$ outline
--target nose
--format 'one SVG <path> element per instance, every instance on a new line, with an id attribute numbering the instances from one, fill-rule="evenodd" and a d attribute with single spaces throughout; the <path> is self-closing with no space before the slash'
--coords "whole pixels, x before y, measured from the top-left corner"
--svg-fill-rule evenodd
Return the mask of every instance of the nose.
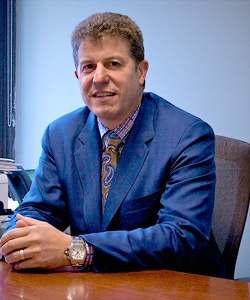
<path id="1" fill-rule="evenodd" d="M 94 72 L 93 81 L 94 84 L 104 84 L 108 82 L 109 81 L 109 77 L 106 69 L 105 66 L 97 64 L 96 68 Z"/>

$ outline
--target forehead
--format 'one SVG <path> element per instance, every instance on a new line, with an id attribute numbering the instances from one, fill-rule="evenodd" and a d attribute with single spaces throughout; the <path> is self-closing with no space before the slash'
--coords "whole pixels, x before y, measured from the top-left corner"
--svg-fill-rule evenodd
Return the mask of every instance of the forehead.
<path id="1" fill-rule="evenodd" d="M 130 56 L 130 53 L 128 44 L 126 40 L 122 38 L 118 37 L 112 37 L 108 36 L 110 37 L 103 37 L 97 40 L 94 40 L 89 38 L 85 38 L 81 43 L 79 48 L 78 55 L 79 58 L 85 56 L 103 56 L 113 54 L 113 56 L 118 55 L 123 55 Z"/>

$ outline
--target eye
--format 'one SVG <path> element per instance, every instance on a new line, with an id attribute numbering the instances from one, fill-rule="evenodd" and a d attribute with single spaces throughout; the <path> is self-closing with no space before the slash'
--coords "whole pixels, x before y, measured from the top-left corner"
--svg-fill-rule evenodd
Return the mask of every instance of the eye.
<path id="1" fill-rule="evenodd" d="M 120 67 L 122 65 L 117 61 L 112 61 L 108 62 L 108 67 L 111 69 L 116 69 Z"/>
<path id="2" fill-rule="evenodd" d="M 95 69 L 95 65 L 93 64 L 88 64 L 86 65 L 85 65 L 82 67 L 82 71 L 83 73 L 87 73 L 91 72 Z"/>

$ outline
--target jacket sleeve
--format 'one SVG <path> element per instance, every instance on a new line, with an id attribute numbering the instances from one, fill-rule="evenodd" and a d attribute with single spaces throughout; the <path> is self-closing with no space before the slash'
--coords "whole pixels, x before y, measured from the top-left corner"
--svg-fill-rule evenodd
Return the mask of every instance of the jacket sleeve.
<path id="1" fill-rule="evenodd" d="M 29 191 L 26 195 L 21 205 L 16 208 L 8 226 L 6 232 L 16 227 L 16 214 L 19 213 L 24 216 L 47 222 L 61 230 L 65 230 L 68 224 L 67 201 L 64 190 L 59 177 L 57 168 L 52 151 L 50 148 L 50 144 L 49 125 L 44 134 L 42 140 L 42 146 L 43 148 L 38 167 L 35 171 L 34 177 Z"/>

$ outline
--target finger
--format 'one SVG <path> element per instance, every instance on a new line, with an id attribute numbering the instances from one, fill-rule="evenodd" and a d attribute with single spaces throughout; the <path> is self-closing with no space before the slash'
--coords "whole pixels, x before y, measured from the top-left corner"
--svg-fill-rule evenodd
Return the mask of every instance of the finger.
<path id="1" fill-rule="evenodd" d="M 12 252 L 7 255 L 5 255 L 5 260 L 8 264 L 13 265 L 17 263 L 17 262 L 21 262 L 29 258 L 28 255 L 28 253 L 26 249 L 20 249 Z"/>
<path id="2" fill-rule="evenodd" d="M 30 229 L 29 228 L 31 227 L 22 227 L 24 228 L 19 228 L 11 230 L 4 235 L 1 240 L 1 242 L 2 254 L 5 256 L 9 254 L 14 251 L 21 249 L 27 246 L 26 238 L 29 233 Z"/>
<path id="3" fill-rule="evenodd" d="M 28 227 L 29 225 L 23 220 L 18 220 L 16 223 L 16 228 Z"/>
<path id="4" fill-rule="evenodd" d="M 20 271 L 22 270 L 34 268 L 34 267 L 31 262 L 33 261 L 28 259 L 24 261 L 20 261 L 14 264 L 11 264 L 11 265 L 16 271 Z"/>
<path id="5" fill-rule="evenodd" d="M 39 221 L 41 220 L 37 220 L 33 218 L 22 216 L 21 214 L 17 214 L 16 217 L 17 221 L 21 220 L 27 224 L 28 226 L 37 225 L 45 224 L 47 222 Z"/>

